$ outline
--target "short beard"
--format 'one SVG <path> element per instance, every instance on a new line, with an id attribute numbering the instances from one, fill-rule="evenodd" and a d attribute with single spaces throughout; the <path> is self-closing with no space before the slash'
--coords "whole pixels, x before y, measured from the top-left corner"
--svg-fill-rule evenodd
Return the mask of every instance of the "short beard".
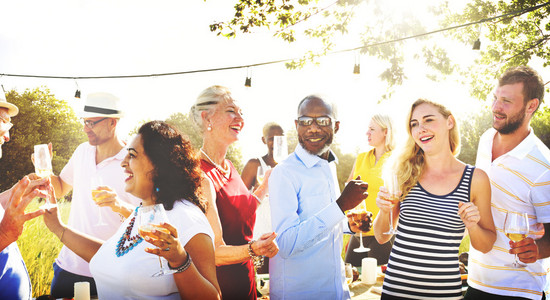
<path id="1" fill-rule="evenodd" d="M 328 141 L 321 149 L 316 152 L 318 153 L 313 152 L 306 148 L 305 144 L 301 138 L 299 138 L 299 142 L 303 149 L 307 152 L 312 155 L 319 156 L 323 154 L 329 150 L 332 143 L 332 140 Z"/>
<path id="2" fill-rule="evenodd" d="M 505 135 L 514 133 L 523 123 L 524 119 L 526 118 L 525 113 L 526 108 L 524 107 L 519 113 L 511 117 L 509 122 L 505 124 L 500 128 L 495 128 L 500 134 L 504 134 Z"/>

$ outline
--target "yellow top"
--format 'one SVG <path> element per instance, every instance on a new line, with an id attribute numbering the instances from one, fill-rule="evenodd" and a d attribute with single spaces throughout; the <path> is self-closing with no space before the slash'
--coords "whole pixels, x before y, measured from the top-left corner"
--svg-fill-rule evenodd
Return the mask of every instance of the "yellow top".
<path id="1" fill-rule="evenodd" d="M 368 197 L 365 199 L 366 209 L 373 213 L 373 219 L 377 216 L 379 209 L 376 204 L 377 195 L 380 187 L 384 185 L 383 180 L 381 177 L 383 165 L 392 152 L 390 151 L 385 152 L 380 158 L 377 163 L 374 152 L 375 148 L 367 152 L 360 153 L 357 158 L 355 164 L 355 168 L 353 176 L 354 180 L 359 175 L 361 176 L 361 180 L 368 183 Z M 375 234 L 372 229 L 367 233 L 362 234 L 372 236 Z"/>

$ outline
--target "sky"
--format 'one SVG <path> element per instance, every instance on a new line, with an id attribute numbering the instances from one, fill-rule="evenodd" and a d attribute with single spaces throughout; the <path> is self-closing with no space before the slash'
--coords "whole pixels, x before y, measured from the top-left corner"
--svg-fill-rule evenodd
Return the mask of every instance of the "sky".
<path id="1" fill-rule="evenodd" d="M 66 76 L 94 76 L 166 73 L 238 66 L 298 57 L 313 46 L 313 42 L 303 41 L 290 45 L 273 37 L 269 32 L 263 31 L 230 39 L 218 36 L 210 31 L 208 25 L 216 21 L 228 20 L 232 14 L 232 0 L 163 0 L 157 1 L 95 0 L 1 1 L 0 36 L 0 73 Z M 366 56 L 361 56 L 361 75 L 352 74 L 355 52 L 328 55 L 320 60 L 318 65 L 309 65 L 299 70 L 287 70 L 283 63 L 250 68 L 252 87 L 244 88 L 247 69 L 240 69 L 148 78 L 85 80 L 37 79 L 2 76 L 0 82 L 6 90 L 14 89 L 20 92 L 42 86 L 47 87 L 59 99 L 63 99 L 78 111 L 87 93 L 103 91 L 113 93 L 121 99 L 126 116 L 121 123 L 120 133 L 124 136 L 142 120 L 164 119 L 174 112 L 187 113 L 201 90 L 215 84 L 224 85 L 231 89 L 244 111 L 245 127 L 239 136 L 244 159 L 265 154 L 265 147 L 261 142 L 262 125 L 270 121 L 278 122 L 286 130 L 293 129 L 297 105 L 301 99 L 310 94 L 320 94 L 337 103 L 341 130 L 336 134 L 336 141 L 346 153 L 367 148 L 365 132 L 371 115 L 379 111 L 391 112 L 398 127 L 405 128 L 404 115 L 409 103 L 419 97 L 423 97 L 443 102 L 459 115 L 478 108 L 479 103 L 469 98 L 468 88 L 452 81 L 433 83 L 415 71 L 426 67 L 416 61 L 407 65 L 408 80 L 394 92 L 391 99 L 381 105 L 377 103 L 387 86 L 377 78 L 387 64 Z M 453 59 L 470 61 L 476 56 L 467 45 L 456 49 Z M 352 48 L 362 44 L 357 37 L 338 39 L 337 49 Z M 405 6 L 411 1 L 391 1 L 390 11 L 413 8 Z M 77 85 L 82 92 L 82 99 L 73 98 Z M 358 12 L 360 16 L 368 15 L 368 10 Z"/>

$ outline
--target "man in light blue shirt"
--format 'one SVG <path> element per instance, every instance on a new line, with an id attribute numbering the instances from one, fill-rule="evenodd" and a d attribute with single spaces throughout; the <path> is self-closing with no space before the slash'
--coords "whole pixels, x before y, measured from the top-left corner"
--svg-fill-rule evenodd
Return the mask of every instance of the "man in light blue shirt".
<path id="1" fill-rule="evenodd" d="M 303 99 L 298 106 L 298 118 L 295 122 L 299 140 L 299 144 L 293 153 L 273 170 L 269 179 L 269 190 L 273 228 L 278 235 L 276 240 L 279 246 L 279 253 L 270 260 L 270 299 L 350 299 L 350 293 L 345 281 L 344 266 L 341 256 L 344 229 L 348 230 L 348 223 L 344 211 L 354 208 L 367 197 L 367 184 L 359 179 L 350 181 L 340 196 L 336 173 L 336 157 L 330 149 L 334 134 L 339 130 L 339 123 L 336 119 L 334 107 L 318 96 L 312 95 Z"/>

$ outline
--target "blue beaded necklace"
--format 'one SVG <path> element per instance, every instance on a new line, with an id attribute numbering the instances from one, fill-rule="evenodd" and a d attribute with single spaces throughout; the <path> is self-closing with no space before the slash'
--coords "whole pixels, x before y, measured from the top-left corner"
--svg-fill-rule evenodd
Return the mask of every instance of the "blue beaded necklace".
<path id="1" fill-rule="evenodd" d="M 117 257 L 123 256 L 131 250 L 136 246 L 143 241 L 143 238 L 137 234 L 131 237 L 131 232 L 133 228 L 138 211 L 139 207 L 141 207 L 141 203 L 140 206 L 136 207 L 135 212 L 134 210 L 134 215 L 125 231 L 119 240 L 117 244 L 116 253 Z M 128 246 L 125 246 L 127 240 L 129 242 Z"/>

